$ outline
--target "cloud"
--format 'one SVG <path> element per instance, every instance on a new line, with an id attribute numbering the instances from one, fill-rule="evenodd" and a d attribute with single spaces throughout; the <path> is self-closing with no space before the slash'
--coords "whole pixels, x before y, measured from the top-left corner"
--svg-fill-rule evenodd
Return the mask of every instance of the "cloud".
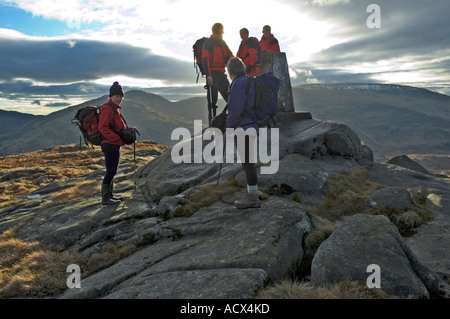
<path id="1" fill-rule="evenodd" d="M 240 41 L 238 30 L 244 26 L 248 28 L 252 36 L 260 37 L 262 25 L 270 24 L 290 64 L 293 85 L 308 83 L 366 82 L 413 81 L 418 85 L 448 92 L 450 44 L 446 39 L 450 31 L 447 15 L 448 0 L 425 1 L 421 0 L 289 0 L 283 1 L 263 0 L 257 1 L 257 8 L 270 8 L 270 10 L 257 10 L 258 14 L 242 15 L 243 12 L 255 12 L 255 1 L 230 0 L 218 10 L 210 12 L 204 19 L 196 9 L 201 1 L 160 0 L 156 5 L 154 1 L 138 0 L 122 2 L 115 0 L 84 1 L 80 0 L 68 1 L 37 1 L 18 0 L 2 2 L 23 9 L 37 17 L 67 22 L 66 34 L 55 37 L 31 37 L 14 30 L 0 29 L 0 96 L 15 99 L 29 94 L 35 95 L 103 95 L 116 78 L 126 87 L 127 83 L 143 87 L 168 86 L 178 85 L 186 88 L 195 84 L 196 75 L 193 66 L 192 45 L 198 37 L 210 35 L 212 23 L 221 22 L 225 25 L 224 38 L 235 54 Z M 366 10 L 371 3 L 379 4 L 381 11 L 381 29 L 369 29 L 366 23 L 369 14 Z M 98 27 L 91 28 L 96 22 Z"/>
<path id="2" fill-rule="evenodd" d="M 70 103 L 58 102 L 52 102 L 50 103 L 46 103 L 45 107 L 58 107 L 56 108 L 66 107 L 71 105 Z"/>
<path id="3" fill-rule="evenodd" d="M 351 3 L 351 0 L 311 0 L 313 1 L 309 1 L 306 3 L 311 3 L 312 5 L 325 6 L 332 6 Z"/>
<path id="4" fill-rule="evenodd" d="M 4 37 L 0 39 L 2 46 L 0 53 L 0 80 L 7 81 L 12 81 L 16 79 L 28 79 L 36 82 L 53 83 L 71 83 L 83 81 L 91 81 L 113 76 L 121 75 L 144 79 L 157 79 L 167 83 L 185 83 L 192 82 L 194 75 L 194 70 L 190 63 L 173 58 L 153 54 L 149 49 L 120 43 L 90 40 L 73 40 L 69 46 L 66 40 L 49 40 L 17 39 Z"/>

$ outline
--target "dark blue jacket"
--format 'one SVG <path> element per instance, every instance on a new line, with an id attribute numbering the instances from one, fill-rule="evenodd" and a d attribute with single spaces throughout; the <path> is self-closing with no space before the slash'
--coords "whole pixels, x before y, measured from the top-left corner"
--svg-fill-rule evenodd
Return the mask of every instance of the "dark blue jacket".
<path id="1" fill-rule="evenodd" d="M 241 127 L 245 130 L 251 127 L 255 128 L 256 132 L 259 133 L 259 127 L 253 119 L 249 110 L 254 104 L 254 93 L 255 95 L 254 85 L 250 85 L 248 92 L 246 95 L 247 81 L 248 81 L 246 75 L 242 75 L 242 76 L 235 78 L 232 82 L 230 86 L 230 92 L 228 98 L 228 115 L 226 120 L 226 124 L 227 128 L 237 128 Z"/>

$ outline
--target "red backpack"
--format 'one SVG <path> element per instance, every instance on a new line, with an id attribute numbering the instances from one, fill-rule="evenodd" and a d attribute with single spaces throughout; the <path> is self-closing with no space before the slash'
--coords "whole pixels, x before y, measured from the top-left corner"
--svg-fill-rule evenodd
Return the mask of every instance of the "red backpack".
<path id="1" fill-rule="evenodd" d="M 86 144 L 100 145 L 104 138 L 102 134 L 98 131 L 98 124 L 99 114 L 101 106 L 99 107 L 91 106 L 87 106 L 78 110 L 72 123 L 78 126 L 84 138 Z"/>
<path id="2" fill-rule="evenodd" d="M 99 146 L 105 138 L 98 129 L 98 124 L 100 111 L 103 106 L 87 106 L 78 110 L 72 123 L 78 126 L 84 138 L 86 145 L 90 145 L 88 144 Z M 113 125 L 110 126 L 113 131 L 121 137 L 125 144 L 133 144 L 137 138 L 137 135 L 140 135 L 139 131 L 134 127 L 129 127 L 125 120 L 123 116 L 121 116 L 124 122 L 126 128 L 118 132 Z M 113 112 L 116 112 L 114 107 L 110 103 L 105 103 L 112 108 Z"/>

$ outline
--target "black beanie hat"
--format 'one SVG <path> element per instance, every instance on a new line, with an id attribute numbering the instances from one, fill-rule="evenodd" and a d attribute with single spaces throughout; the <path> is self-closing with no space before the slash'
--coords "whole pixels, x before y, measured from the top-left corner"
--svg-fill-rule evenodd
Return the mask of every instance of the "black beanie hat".
<path id="1" fill-rule="evenodd" d="M 123 90 L 118 81 L 114 82 L 110 89 L 110 94 L 109 96 L 119 95 L 124 96 Z"/>

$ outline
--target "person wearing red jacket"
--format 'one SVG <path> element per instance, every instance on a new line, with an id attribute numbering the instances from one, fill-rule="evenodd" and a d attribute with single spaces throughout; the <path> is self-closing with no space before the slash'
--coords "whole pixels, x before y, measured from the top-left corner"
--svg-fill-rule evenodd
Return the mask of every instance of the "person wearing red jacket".
<path id="1" fill-rule="evenodd" d="M 260 41 L 260 45 L 262 52 L 280 52 L 280 49 L 278 41 L 271 32 L 271 28 L 268 24 L 263 27 L 263 36 L 262 36 Z"/>
<path id="2" fill-rule="evenodd" d="M 212 34 L 205 42 L 202 49 L 202 63 L 206 77 L 206 88 L 208 88 L 207 96 L 208 102 L 208 115 L 209 123 L 216 114 L 218 96 L 219 92 L 225 101 L 227 102 L 228 98 L 228 94 L 229 82 L 226 74 L 225 73 L 225 67 L 229 59 L 235 57 L 223 39 L 224 28 L 221 23 L 215 23 L 212 27 Z"/>
<path id="3" fill-rule="evenodd" d="M 118 82 L 114 82 L 110 89 L 109 100 L 101 107 L 99 116 L 98 129 L 104 138 L 101 145 L 102 152 L 104 153 L 106 172 L 102 184 L 101 192 L 103 205 L 115 205 L 119 204 L 123 197 L 116 197 L 112 194 L 113 190 L 113 181 L 118 169 L 120 161 L 122 148 L 125 144 L 117 132 L 118 132 L 125 128 L 125 124 L 120 114 L 120 104 L 122 103 L 124 96 L 123 90 L 121 86 Z"/>
<path id="4" fill-rule="evenodd" d="M 257 76 L 257 69 L 261 63 L 261 48 L 258 40 L 254 37 L 249 37 L 249 31 L 246 27 L 240 30 L 240 36 L 242 40 L 237 53 L 236 56 L 240 58 L 246 67 L 247 76 Z"/>

